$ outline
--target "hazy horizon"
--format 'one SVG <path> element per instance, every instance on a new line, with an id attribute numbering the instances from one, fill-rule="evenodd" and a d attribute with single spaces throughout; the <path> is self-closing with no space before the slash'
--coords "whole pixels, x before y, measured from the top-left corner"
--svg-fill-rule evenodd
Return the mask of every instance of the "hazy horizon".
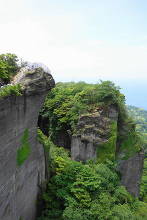
<path id="1" fill-rule="evenodd" d="M 143 0 L 110 0 L 90 0 L 92 1 L 84 0 L 61 0 L 63 1 L 55 0 L 1 0 L 0 3 L 0 23 L 1 27 L 0 44 L 0 52 L 5 53 L 9 52 L 14 53 L 25 60 L 32 62 L 36 62 L 43 63 L 48 66 L 51 70 L 56 82 L 61 81 L 83 81 L 96 83 L 99 79 L 106 80 L 110 80 L 114 82 L 122 88 L 122 92 L 126 95 L 127 103 L 133 105 L 147 109 L 146 99 L 147 99 L 146 91 L 147 67 L 146 57 L 147 53 L 147 1 Z"/>

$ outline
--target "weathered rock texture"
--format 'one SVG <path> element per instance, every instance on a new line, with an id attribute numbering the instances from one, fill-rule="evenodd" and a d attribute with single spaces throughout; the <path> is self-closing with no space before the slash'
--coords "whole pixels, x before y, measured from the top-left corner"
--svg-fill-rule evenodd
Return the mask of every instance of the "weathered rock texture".
<path id="1" fill-rule="evenodd" d="M 122 177 L 121 180 L 122 185 L 126 186 L 126 188 L 130 193 L 136 197 L 138 197 L 139 196 L 140 180 L 142 174 L 143 166 L 144 156 L 144 152 L 142 151 L 138 153 L 137 153 L 132 157 L 126 160 L 123 160 L 121 161 L 119 169 Z"/>
<path id="2" fill-rule="evenodd" d="M 111 136 L 110 131 L 111 126 L 112 122 L 116 122 L 117 124 L 118 117 L 118 113 L 115 107 L 111 106 L 106 110 L 102 109 L 102 108 L 90 114 L 82 115 L 79 119 L 79 121 L 77 127 L 77 134 L 73 135 L 71 145 L 71 155 L 72 159 L 79 161 L 85 161 L 89 159 L 99 158 L 99 154 L 97 150 L 103 147 L 102 145 L 108 142 L 109 136 Z M 106 152 L 106 157 L 108 156 Z M 117 130 L 117 126 L 115 129 Z M 109 151 L 108 154 L 110 153 Z"/>
<path id="3" fill-rule="evenodd" d="M 135 128 L 133 123 L 131 126 L 126 125 L 120 126 L 119 119 L 119 114 L 117 108 L 114 106 L 110 106 L 105 109 L 101 108 L 97 109 L 95 112 L 88 114 L 80 116 L 79 121 L 77 125 L 77 133 L 72 136 L 71 147 L 71 155 L 72 159 L 79 161 L 85 161 L 91 159 L 97 160 L 99 162 L 103 162 L 107 159 L 115 159 L 119 161 L 119 170 L 121 174 L 121 182 L 127 189 L 130 193 L 137 197 L 139 196 L 139 186 L 143 168 L 144 155 L 143 151 L 137 152 L 133 152 L 133 148 L 135 148 L 135 140 L 133 146 L 133 139 L 132 142 L 132 146 L 126 146 L 128 137 L 128 143 L 129 143 L 132 136 L 127 137 L 129 133 L 130 136 L 132 131 L 133 134 Z M 124 138 L 118 139 L 119 136 Z M 129 147 L 129 149 L 126 148 Z"/>
<path id="4" fill-rule="evenodd" d="M 36 213 L 36 203 L 37 197 L 39 190 L 39 186 L 45 179 L 45 168 L 43 147 L 38 143 L 36 135 L 38 117 L 39 111 L 44 101 L 45 96 L 47 92 L 54 86 L 54 81 L 52 77 L 49 73 L 46 73 L 40 68 L 28 71 L 27 69 L 23 70 L 23 75 L 21 72 L 21 77 L 17 76 L 13 82 L 13 84 L 20 83 L 23 87 L 22 96 L 11 96 L 0 99 L 0 220 L 18 220 L 22 217 L 23 220 L 34 220 Z M 29 132 L 29 141 L 31 148 L 31 152 L 29 156 L 25 162 L 20 166 L 17 165 L 17 151 L 21 144 L 21 140 L 26 128 Z"/>

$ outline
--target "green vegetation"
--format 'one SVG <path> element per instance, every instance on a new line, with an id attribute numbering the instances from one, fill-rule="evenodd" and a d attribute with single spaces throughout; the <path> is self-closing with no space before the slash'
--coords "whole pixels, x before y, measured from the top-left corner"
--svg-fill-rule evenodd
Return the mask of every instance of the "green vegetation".
<path id="1" fill-rule="evenodd" d="M 147 219 L 147 204 L 136 199 L 132 197 L 120 183 L 119 176 L 116 171 L 115 164 L 109 160 L 105 161 L 105 163 L 95 163 L 92 161 L 88 161 L 85 165 L 80 162 L 73 161 L 69 158 L 67 150 L 60 147 L 56 147 L 49 139 L 48 146 L 50 156 L 50 160 L 48 164 L 50 168 L 51 176 L 48 182 L 47 186 L 47 190 L 42 194 L 42 198 L 44 206 L 42 212 L 42 216 L 37 219 L 42 220 L 78 220 L 76 219 L 85 220 L 103 220 L 107 219 L 118 220 L 143 220 Z M 45 140 L 45 146 L 47 143 Z M 42 142 L 44 138 L 43 136 Z"/>
<path id="2" fill-rule="evenodd" d="M 113 104 L 117 106 L 120 113 L 119 116 L 120 122 L 126 113 L 124 104 L 125 100 L 124 95 L 121 94 L 119 90 L 120 88 L 116 86 L 110 81 L 105 81 L 97 84 L 87 84 L 83 82 L 75 83 L 58 83 L 54 89 L 49 93 L 47 97 L 43 108 L 40 114 L 42 118 L 42 121 L 46 121 L 42 129 L 45 133 L 50 136 L 53 141 L 55 140 L 60 131 L 70 130 L 73 134 L 75 132 L 78 119 L 80 114 L 91 112 L 95 109 L 100 106 L 106 107 Z"/>
<path id="3" fill-rule="evenodd" d="M 145 158 L 144 163 L 143 175 L 142 175 L 141 190 L 140 197 L 143 201 L 147 203 L 147 158 Z"/>
<path id="4" fill-rule="evenodd" d="M 132 106 L 127 106 L 128 111 L 131 117 L 132 116 L 134 118 L 137 124 L 137 127 L 138 131 L 146 133 L 147 131 L 147 111 L 141 108 L 136 107 Z"/>
<path id="5" fill-rule="evenodd" d="M 44 135 L 40 129 L 38 129 L 37 132 L 38 135 L 37 136 L 39 142 L 43 145 L 45 152 L 49 154 L 50 148 L 50 144 L 51 146 L 50 140 Z"/>
<path id="6" fill-rule="evenodd" d="M 141 190 L 140 199 L 147 203 L 147 111 L 143 109 L 132 106 L 127 106 L 128 111 L 131 117 L 135 120 L 137 125 L 136 127 L 137 131 L 139 131 L 142 135 L 143 140 L 144 144 L 145 154 L 144 166 L 142 178 L 141 185 Z"/>
<path id="7" fill-rule="evenodd" d="M 24 133 L 21 140 L 21 145 L 19 149 L 18 147 L 17 154 L 17 165 L 20 166 L 24 163 L 25 160 L 27 160 L 31 152 L 30 144 L 29 143 L 29 139 L 28 141 L 29 137 L 29 133 L 28 129 L 25 129 Z"/>
<path id="8" fill-rule="evenodd" d="M 76 126 L 80 115 L 85 115 L 91 113 L 96 109 L 103 109 L 106 111 L 109 106 L 114 105 L 118 110 L 118 124 L 112 123 L 110 130 L 110 134 L 107 142 L 106 142 L 97 148 L 97 154 L 101 155 L 101 160 L 99 157 L 99 162 L 104 162 L 106 155 L 110 160 L 115 158 L 116 143 L 119 138 L 120 146 L 120 154 L 122 151 L 123 159 L 127 159 L 128 158 L 140 150 L 143 145 L 140 138 L 135 129 L 135 123 L 128 115 L 125 104 L 125 99 L 124 95 L 120 93 L 120 88 L 116 86 L 110 81 L 101 81 L 100 83 L 94 84 L 87 84 L 83 82 L 75 83 L 58 83 L 54 89 L 49 93 L 47 97 L 41 113 L 40 112 L 41 121 L 43 121 L 43 126 L 41 128 L 46 135 L 50 136 L 51 140 L 55 143 L 58 138 L 60 138 L 60 132 L 65 133 L 76 134 Z M 125 131 L 121 134 L 119 131 L 120 128 Z"/>
<path id="9" fill-rule="evenodd" d="M 8 53 L 6 54 L 1 54 L 0 57 L 0 81 L 5 84 L 7 84 L 11 81 L 12 77 L 14 77 L 20 68 L 18 64 L 18 57 L 14 54 Z"/>
<path id="10" fill-rule="evenodd" d="M 121 155 L 121 159 L 127 159 L 134 155 L 135 153 L 140 151 L 142 146 L 143 146 L 143 142 L 140 135 L 133 129 L 132 130 L 130 129 L 126 134 L 121 136 L 120 134 L 119 139 L 119 140 L 121 144 L 120 143 Z"/>
<path id="11" fill-rule="evenodd" d="M 7 85 L 1 88 L 0 89 L 0 98 L 6 97 L 12 95 L 18 96 L 22 95 L 22 89 L 20 84 L 16 84 L 18 85 Z"/>
<path id="12" fill-rule="evenodd" d="M 39 131 L 39 138 L 44 147 L 45 151 L 48 156 L 45 163 L 48 167 L 50 177 L 47 183 L 47 188 L 42 195 L 43 207 L 42 214 L 38 220 L 103 220 L 107 219 L 111 220 L 143 220 L 147 219 L 146 187 L 146 167 L 145 165 L 141 189 L 141 195 L 139 200 L 130 195 L 125 188 L 120 183 L 120 175 L 116 170 L 115 160 L 117 155 L 116 148 L 119 142 L 119 155 L 121 155 L 121 159 L 127 159 L 132 156 L 137 152 L 141 150 L 143 143 L 139 133 L 136 130 L 134 121 L 129 116 L 126 109 L 124 96 L 120 92 L 120 88 L 115 86 L 112 82 L 108 81 L 95 84 L 87 84 L 83 82 L 77 83 L 58 83 L 54 89 L 49 93 L 42 110 L 40 114 L 41 120 L 43 121 L 42 130 L 49 138 Z M 111 120 L 110 124 L 107 141 L 102 144 L 97 146 L 97 161 L 90 160 L 84 163 L 73 161 L 70 159 L 68 151 L 60 147 L 57 147 L 53 144 L 61 132 L 67 132 L 72 135 L 77 133 L 77 123 L 80 115 L 88 116 L 99 109 L 103 109 L 106 113 L 111 105 L 115 106 L 118 111 L 118 122 Z M 84 129 L 92 129 L 94 125 L 90 125 Z M 108 119 L 106 115 L 106 121 Z"/>
<path id="13" fill-rule="evenodd" d="M 141 108 L 139 108 L 132 106 L 127 106 L 128 112 L 131 117 L 135 120 L 136 124 L 136 130 L 141 133 L 143 138 L 144 144 L 144 148 L 147 149 L 147 111 Z"/>
<path id="14" fill-rule="evenodd" d="M 19 85 L 7 85 L 12 79 L 16 74 L 19 71 L 20 67 L 18 64 L 18 57 L 14 54 L 8 53 L 6 54 L 1 54 L 0 57 L 0 86 L 3 86 L 0 89 L 0 98 L 1 98 L 12 95 L 18 96 L 21 95 L 21 86 Z"/>
<path id="15" fill-rule="evenodd" d="M 49 179 L 50 175 L 50 166 L 47 165 L 51 163 L 51 159 L 50 154 L 51 150 L 54 145 L 53 144 L 50 140 L 50 139 L 47 138 L 39 128 L 37 131 L 37 135 L 38 141 L 42 144 L 44 149 L 45 163 L 45 175 L 47 180 Z"/>
<path id="16" fill-rule="evenodd" d="M 102 163 L 106 161 L 108 159 L 113 161 L 115 160 L 116 150 L 117 133 L 117 123 L 116 121 L 112 121 L 111 124 L 109 137 L 107 142 L 103 144 L 99 145 L 98 144 L 97 151 L 97 162 L 102 162 Z"/>

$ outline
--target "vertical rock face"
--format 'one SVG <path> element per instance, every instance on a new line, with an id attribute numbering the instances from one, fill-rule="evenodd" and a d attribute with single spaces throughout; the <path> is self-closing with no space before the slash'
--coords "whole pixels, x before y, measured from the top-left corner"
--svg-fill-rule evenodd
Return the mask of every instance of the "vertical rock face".
<path id="1" fill-rule="evenodd" d="M 71 143 L 71 138 L 68 132 L 66 131 L 68 130 L 63 130 L 57 133 L 59 134 L 57 135 L 55 140 L 54 143 L 55 145 L 63 147 L 67 149 L 70 149 Z"/>
<path id="2" fill-rule="evenodd" d="M 36 138 L 37 130 L 37 124 L 39 111 L 44 101 L 45 96 L 47 92 L 54 86 L 54 81 L 51 75 L 45 72 L 40 68 L 28 71 L 24 69 L 23 75 L 21 71 L 21 77 L 17 76 L 13 83 L 20 83 L 23 88 L 22 96 L 11 96 L 0 99 L 0 220 L 18 220 L 22 217 L 23 220 L 34 220 L 36 213 L 36 202 L 39 189 L 39 185 L 44 181 L 45 177 L 45 171 L 44 154 L 43 149 L 37 141 L 37 136 Z M 28 140 L 30 148 L 30 152 L 28 156 L 22 161 L 24 162 L 18 165 L 18 149 L 20 149 L 22 144 L 22 138 L 27 128 L 28 134 Z"/>
<path id="3" fill-rule="evenodd" d="M 115 107 L 111 106 L 106 110 L 102 109 L 98 109 L 98 110 L 90 114 L 87 114 L 80 117 L 77 127 L 77 134 L 73 135 L 71 145 L 71 153 L 72 159 L 79 161 L 85 161 L 89 159 L 100 158 L 102 155 L 109 138 L 111 135 L 111 130 L 112 124 L 116 124 L 117 122 L 118 117 L 118 113 Z M 109 150 L 108 152 L 104 152 L 105 156 L 109 156 Z M 115 155 L 115 151 L 116 149 L 114 148 L 111 153 Z M 115 126 L 115 135 L 117 130 L 117 126 L 113 125 Z M 105 158 L 101 158 L 102 160 Z"/>
<path id="4" fill-rule="evenodd" d="M 135 136 L 131 136 L 133 131 L 135 128 L 133 123 L 130 127 L 126 125 L 120 128 L 118 121 L 118 111 L 114 106 L 110 106 L 106 109 L 98 109 L 94 112 L 90 114 L 84 115 L 80 117 L 77 127 L 77 133 L 72 136 L 71 149 L 71 155 L 72 159 L 79 161 L 85 161 L 91 159 L 93 159 L 99 162 L 103 162 L 107 159 L 115 159 L 119 161 L 119 170 L 121 174 L 121 182 L 127 189 L 131 194 L 137 197 L 139 196 L 139 186 L 143 168 L 144 154 L 142 151 L 137 152 L 133 152 L 133 148 L 136 148 L 136 143 Z M 122 138 L 118 139 L 119 134 Z"/>
<path id="5" fill-rule="evenodd" d="M 133 123 L 128 122 L 128 124 L 122 123 L 119 127 L 118 131 L 117 146 L 117 151 L 118 169 L 121 175 L 121 184 L 125 186 L 128 191 L 134 196 L 137 197 L 139 196 L 140 188 L 140 184 L 142 175 L 144 159 L 144 152 L 142 148 L 142 143 L 136 132 L 135 124 Z"/>
<path id="6" fill-rule="evenodd" d="M 121 177 L 122 177 L 121 180 L 122 185 L 124 185 L 129 192 L 136 197 L 140 196 L 139 195 L 140 181 L 140 179 L 142 175 L 143 166 L 144 156 L 144 152 L 142 151 L 138 153 L 126 160 L 122 160 L 120 164 L 119 171 L 120 169 Z"/>

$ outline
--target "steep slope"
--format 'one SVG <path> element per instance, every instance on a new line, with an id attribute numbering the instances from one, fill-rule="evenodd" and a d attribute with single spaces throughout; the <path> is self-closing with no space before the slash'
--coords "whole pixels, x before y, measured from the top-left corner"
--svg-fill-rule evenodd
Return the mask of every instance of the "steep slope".
<path id="1" fill-rule="evenodd" d="M 136 130 L 142 134 L 144 139 L 145 145 L 146 143 L 145 149 L 146 151 L 147 147 L 147 143 L 146 145 L 147 141 L 147 111 L 141 108 L 140 108 L 133 106 L 127 106 L 127 109 L 130 116 L 135 120 L 136 124 Z"/>
<path id="2" fill-rule="evenodd" d="M 125 105 L 125 99 L 124 95 L 120 93 L 119 87 L 115 86 L 111 81 L 105 81 L 94 85 L 81 82 L 79 83 L 59 83 L 53 91 L 49 94 L 41 113 L 41 118 L 44 126 L 40 126 L 45 128 L 45 134 L 49 134 L 53 142 L 59 146 L 71 149 L 71 156 L 73 160 L 81 161 L 85 162 L 86 160 L 93 159 L 98 163 L 104 162 L 108 159 L 113 161 L 117 161 L 119 170 L 121 175 L 122 184 L 127 188 L 129 192 L 135 196 L 139 197 L 139 186 L 143 167 L 144 153 L 142 149 L 143 144 L 139 136 L 136 131 L 135 124 L 128 116 Z M 70 146 L 66 146 L 68 142 Z M 55 140 L 62 140 L 60 142 Z"/>
<path id="3" fill-rule="evenodd" d="M 137 136 L 134 123 L 130 121 L 124 123 L 124 122 L 119 123 L 119 114 L 118 110 L 115 106 L 111 105 L 106 108 L 99 108 L 92 113 L 87 114 L 80 116 L 76 132 L 72 137 L 71 148 L 71 153 L 72 159 L 79 161 L 85 161 L 89 159 L 94 159 L 97 163 L 102 163 L 109 159 L 110 160 L 116 160 L 118 163 L 118 167 L 121 174 L 121 182 L 127 189 L 130 193 L 137 197 L 139 196 L 140 181 L 141 179 L 143 167 L 144 153 L 141 149 L 142 144 L 140 138 Z"/>
<path id="4" fill-rule="evenodd" d="M 127 106 L 128 112 L 133 119 L 135 120 L 137 126 L 136 127 L 137 131 L 138 131 L 142 134 L 144 142 L 145 155 L 144 166 L 142 178 L 141 185 L 141 196 L 143 200 L 143 201 L 147 202 L 147 111 L 141 108 L 140 108 L 133 106 Z"/>
<path id="5" fill-rule="evenodd" d="M 18 220 L 22 218 L 24 220 L 34 220 L 36 213 L 36 202 L 40 184 L 45 178 L 45 173 L 44 154 L 42 146 L 37 142 L 36 133 L 38 117 L 39 111 L 43 103 L 47 93 L 54 85 L 54 81 L 51 74 L 44 72 L 43 69 L 39 68 L 31 70 L 25 68 L 17 75 L 12 83 L 9 87 L 6 93 L 6 88 L 2 88 L 0 91 L 1 95 L 0 102 L 0 220 Z M 21 87 L 20 91 L 22 95 L 17 94 L 18 96 L 14 95 L 13 86 L 19 83 Z"/>

